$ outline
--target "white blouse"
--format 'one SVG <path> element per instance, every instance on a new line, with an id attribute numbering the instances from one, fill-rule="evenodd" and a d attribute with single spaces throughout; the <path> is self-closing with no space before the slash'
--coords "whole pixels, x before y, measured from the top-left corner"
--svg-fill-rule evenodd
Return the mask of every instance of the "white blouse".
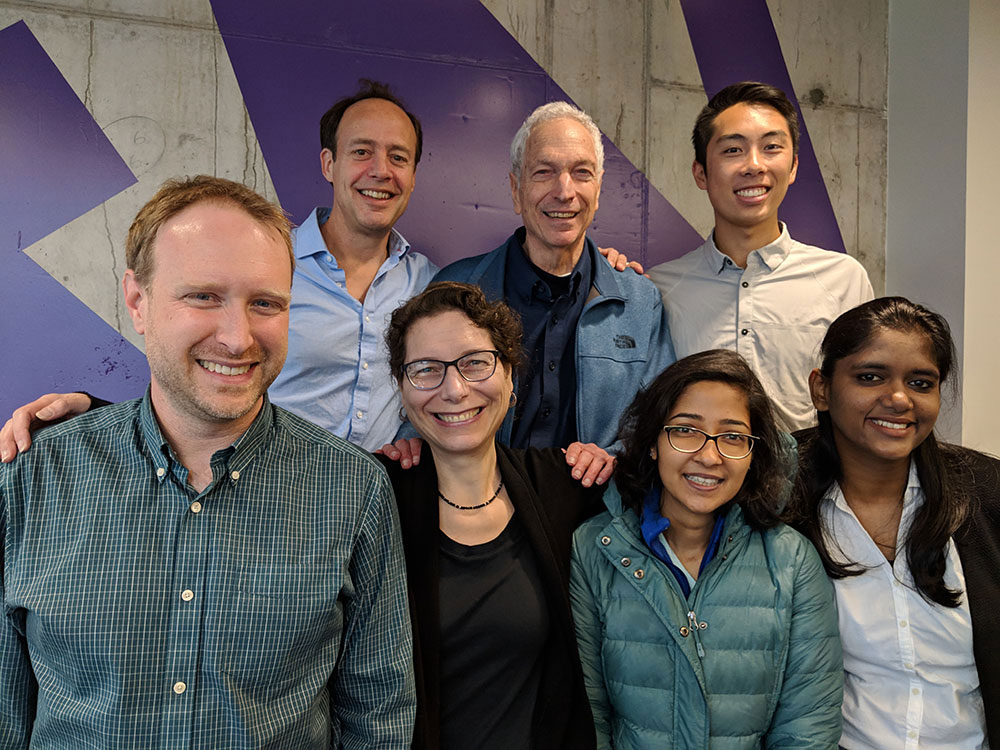
<path id="1" fill-rule="evenodd" d="M 834 581 L 845 667 L 844 730 L 840 745 L 849 750 L 960 750 L 986 748 L 985 717 L 973 653 L 971 619 L 967 600 L 963 595 L 960 606 L 952 609 L 927 602 L 915 589 L 903 548 L 913 516 L 925 499 L 912 463 L 898 532 L 896 562 L 890 565 L 849 507 L 839 486 L 831 488 L 820 510 L 828 549 L 835 560 L 855 562 L 868 569 L 863 574 Z M 953 541 L 948 540 L 945 579 L 948 588 L 966 590 L 962 564 Z"/>

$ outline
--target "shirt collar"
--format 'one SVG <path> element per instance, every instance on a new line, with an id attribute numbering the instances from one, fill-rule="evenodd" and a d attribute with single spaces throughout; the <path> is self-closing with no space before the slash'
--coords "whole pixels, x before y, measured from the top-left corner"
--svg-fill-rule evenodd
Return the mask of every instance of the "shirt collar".
<path id="1" fill-rule="evenodd" d="M 241 472 L 248 466 L 267 440 L 275 418 L 274 408 L 265 392 L 260 411 L 248 429 L 229 446 L 212 456 L 213 463 L 220 458 L 227 463 L 227 470 L 232 481 L 238 481 Z M 169 443 L 162 433 L 156 420 L 151 401 L 151 392 L 149 386 L 141 402 L 139 412 L 139 428 L 155 467 L 155 473 L 158 482 L 162 483 L 171 471 L 172 465 L 179 462 Z"/>
<path id="2" fill-rule="evenodd" d="M 321 232 L 321 227 L 329 219 L 331 212 L 330 207 L 316 207 L 307 218 L 295 231 L 294 251 L 296 259 L 304 259 L 312 256 L 329 253 Z M 396 229 L 392 228 L 389 235 L 388 244 L 389 261 L 394 265 L 410 249 L 410 245 Z"/>
<path id="3" fill-rule="evenodd" d="M 545 292 L 551 292 L 544 278 L 544 272 L 531 262 L 524 248 L 526 233 L 525 227 L 521 227 L 514 233 L 513 242 L 508 244 L 506 276 L 507 291 L 519 300 L 527 304 L 533 302 L 533 292 L 538 284 L 544 285 Z M 589 289 L 589 281 L 592 277 L 592 262 L 589 239 L 587 240 L 582 253 L 570 274 L 570 294 L 578 292 L 585 283 Z"/>
<path id="4" fill-rule="evenodd" d="M 793 242 L 784 222 L 778 222 L 781 232 L 778 238 L 771 243 L 751 252 L 750 255 L 757 254 L 765 265 L 773 272 L 791 252 Z M 714 230 L 703 246 L 704 257 L 709 267 L 718 274 L 729 268 L 742 272 L 740 268 L 727 256 L 718 249 L 714 241 Z"/>

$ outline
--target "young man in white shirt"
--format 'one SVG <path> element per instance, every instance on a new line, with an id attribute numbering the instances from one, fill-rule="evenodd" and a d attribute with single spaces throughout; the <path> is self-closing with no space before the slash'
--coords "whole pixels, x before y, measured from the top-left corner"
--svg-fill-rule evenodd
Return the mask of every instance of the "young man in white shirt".
<path id="1" fill-rule="evenodd" d="M 809 396 L 807 379 L 826 327 L 842 312 L 874 297 L 865 269 L 848 255 L 805 245 L 790 238 L 788 228 L 778 220 L 778 209 L 797 172 L 799 131 L 796 108 L 780 89 L 758 82 L 740 82 L 727 87 L 714 96 L 698 116 L 692 136 L 696 156 L 691 169 L 697 186 L 707 192 L 715 214 L 715 228 L 703 245 L 684 256 L 651 269 L 650 277 L 662 293 L 677 358 L 708 349 L 725 348 L 739 352 L 754 368 L 777 407 L 780 422 L 788 432 L 814 425 L 815 413 Z"/>

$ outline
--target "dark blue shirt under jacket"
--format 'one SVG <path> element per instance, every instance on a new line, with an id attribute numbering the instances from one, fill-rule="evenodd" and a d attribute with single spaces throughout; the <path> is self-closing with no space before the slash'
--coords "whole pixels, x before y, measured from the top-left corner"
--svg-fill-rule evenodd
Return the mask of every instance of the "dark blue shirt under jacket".
<path id="1" fill-rule="evenodd" d="M 544 271 L 531 262 L 523 248 L 525 233 L 523 226 L 508 241 L 504 288 L 505 299 L 521 316 L 524 333 L 523 345 L 528 358 L 527 370 L 518 381 L 517 399 L 511 444 L 514 448 L 565 446 L 578 439 L 575 413 L 577 378 L 575 366 L 575 340 L 577 325 L 593 281 L 593 259 L 587 243 L 571 273 L 563 278 Z"/>
<path id="2" fill-rule="evenodd" d="M 641 520 L 641 530 L 643 538 L 650 549 L 669 569 L 678 582 L 685 597 L 690 595 L 691 587 L 684 572 L 675 565 L 660 539 L 660 535 L 670 527 L 670 520 L 660 514 L 661 487 L 657 486 L 649 490 L 644 499 Z M 722 534 L 725 518 L 725 513 L 717 513 L 709 542 L 699 567 L 699 577 L 717 552 Z"/>

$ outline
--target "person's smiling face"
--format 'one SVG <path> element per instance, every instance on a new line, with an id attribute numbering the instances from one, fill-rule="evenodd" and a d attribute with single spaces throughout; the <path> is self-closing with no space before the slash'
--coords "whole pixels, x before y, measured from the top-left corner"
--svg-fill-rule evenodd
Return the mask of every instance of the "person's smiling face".
<path id="1" fill-rule="evenodd" d="M 429 444 L 434 455 L 473 453 L 484 450 L 492 444 L 509 408 L 513 386 L 510 368 L 502 361 L 498 361 L 494 373 L 484 381 L 468 382 L 453 365 L 446 369 L 444 380 L 438 387 L 428 390 L 416 389 L 404 375 L 400 383 L 403 404 L 409 419 L 422 438 Z M 450 310 L 416 320 L 410 327 L 405 338 L 405 363 L 423 360 L 453 361 L 473 352 L 496 350 L 495 346 L 488 332 L 474 325 L 464 312 Z"/>
<path id="2" fill-rule="evenodd" d="M 598 207 L 602 173 L 598 173 L 597 157 L 593 138 L 582 124 L 571 118 L 558 118 L 539 123 L 532 130 L 527 141 L 520 176 L 510 174 L 510 183 L 515 212 L 521 216 L 526 230 L 525 250 L 535 264 L 546 269 L 551 258 L 565 252 L 576 261 L 583 246 L 586 231 L 592 222 Z"/>
<path id="3" fill-rule="evenodd" d="M 740 103 L 722 111 L 713 122 L 713 135 L 707 146 L 704 166 L 695 161 L 692 168 L 696 184 L 707 192 L 715 213 L 716 226 L 723 230 L 736 229 L 749 230 L 764 226 L 778 234 L 778 209 L 797 173 L 797 162 L 787 121 L 781 113 L 768 105 Z"/>
<path id="4" fill-rule="evenodd" d="M 846 475 L 855 465 L 870 465 L 873 461 L 888 464 L 908 463 L 911 452 L 931 434 L 940 410 L 940 376 L 928 336 L 920 331 L 901 331 L 893 329 L 879 329 L 868 346 L 838 361 L 830 378 L 825 378 L 817 369 L 810 374 L 810 385 L 814 404 L 819 411 L 828 411 L 831 419 L 835 443 Z"/>
<path id="5" fill-rule="evenodd" d="M 203 201 L 187 207 L 162 225 L 155 238 L 153 271 L 145 284 L 139 283 L 130 269 L 123 280 L 126 303 L 136 331 L 144 336 L 151 375 L 151 393 L 157 416 L 197 428 L 242 420 L 248 425 L 261 406 L 263 394 L 281 369 L 286 355 L 292 270 L 288 250 L 281 238 L 235 205 Z"/>
<path id="6" fill-rule="evenodd" d="M 362 100 L 350 106 L 345 112 L 336 133 L 336 154 L 325 148 L 321 153 L 321 165 L 324 176 L 334 187 L 334 202 L 331 219 L 355 231 L 371 234 L 380 234 L 391 229 L 407 207 L 415 182 L 416 131 L 406 113 L 398 106 L 384 99 L 373 98 Z"/>
<path id="7" fill-rule="evenodd" d="M 674 524 L 681 523 L 687 526 L 702 526 L 721 507 L 734 498 L 742 486 L 752 459 L 752 454 L 740 459 L 726 458 L 719 453 L 716 443 L 709 440 L 697 453 L 684 453 L 672 448 L 666 432 L 661 431 L 653 452 L 662 484 L 660 512 Z M 747 396 L 738 388 L 728 383 L 714 381 L 701 381 L 688 386 L 676 401 L 665 419 L 664 425 L 693 427 L 710 434 L 731 433 L 752 434 Z"/>

